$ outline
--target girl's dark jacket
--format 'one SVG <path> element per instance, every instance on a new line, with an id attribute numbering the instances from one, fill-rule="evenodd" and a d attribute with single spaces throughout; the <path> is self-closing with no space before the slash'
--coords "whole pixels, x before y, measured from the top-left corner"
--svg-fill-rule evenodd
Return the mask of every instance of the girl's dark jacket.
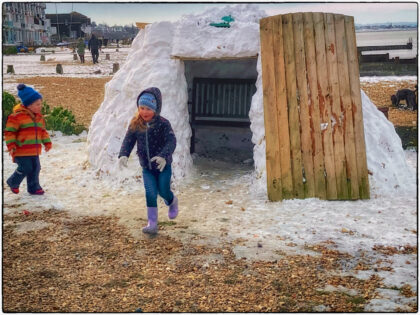
<path id="1" fill-rule="evenodd" d="M 152 121 L 149 122 L 145 131 L 140 131 L 138 130 L 132 131 L 129 127 L 124 138 L 118 158 L 122 156 L 129 156 L 136 142 L 137 142 L 137 152 L 141 166 L 148 169 L 153 170 L 157 170 L 157 163 L 154 161 L 150 161 L 154 156 L 164 157 L 168 166 L 172 163 L 172 155 L 176 146 L 176 138 L 169 121 L 159 115 L 161 110 L 162 102 L 161 92 L 158 88 L 152 87 L 141 92 L 138 98 L 144 93 L 153 93 L 157 101 L 157 107 L 156 114 Z"/>

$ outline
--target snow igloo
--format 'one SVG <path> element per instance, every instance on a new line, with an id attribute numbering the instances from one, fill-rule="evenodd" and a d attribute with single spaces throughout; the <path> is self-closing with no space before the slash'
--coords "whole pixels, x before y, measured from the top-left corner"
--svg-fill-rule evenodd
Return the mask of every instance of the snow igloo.
<path id="1" fill-rule="evenodd" d="M 89 161 L 93 167 L 113 176 L 132 177 L 139 174 L 139 164 L 133 150 L 127 170 L 122 172 L 118 168 L 118 154 L 129 123 L 137 109 L 136 98 L 142 90 L 155 85 L 161 90 L 163 103 L 161 115 L 169 120 L 177 138 L 177 145 L 173 157 L 173 179 L 175 184 L 191 175 L 194 168 L 191 152 L 201 150 L 200 145 L 213 135 L 219 132 L 215 123 L 229 131 L 232 139 L 228 145 L 234 150 L 237 143 L 249 138 L 249 142 L 241 145 L 243 156 L 237 151 L 235 155 L 242 159 L 247 159 L 247 147 L 255 168 L 254 177 L 260 188 L 266 189 L 266 157 L 261 64 L 259 21 L 268 15 L 252 3 L 210 9 L 201 14 L 184 16 L 177 22 L 158 22 L 150 24 L 140 31 L 134 40 L 129 54 L 123 66 L 106 85 L 104 101 L 93 117 L 88 134 Z M 388 192 L 396 187 L 406 187 L 405 180 L 410 177 L 400 139 L 391 124 L 362 91 L 362 101 L 367 160 L 369 172 L 370 187 L 379 191 L 384 188 Z M 201 105 L 204 95 L 218 95 L 210 112 L 206 112 Z M 230 14 L 234 19 L 229 28 L 213 27 L 209 23 L 221 22 L 221 18 Z M 221 102 L 229 103 L 229 112 L 221 112 L 217 105 Z M 384 164 L 396 166 L 384 169 Z M 219 117 L 215 120 L 211 114 L 215 114 Z M 195 124 L 202 126 L 195 129 Z"/>

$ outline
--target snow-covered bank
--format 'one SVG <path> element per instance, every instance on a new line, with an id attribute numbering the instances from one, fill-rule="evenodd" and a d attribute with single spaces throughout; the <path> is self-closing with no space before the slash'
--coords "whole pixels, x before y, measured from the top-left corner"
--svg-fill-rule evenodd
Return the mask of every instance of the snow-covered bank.
<path id="1" fill-rule="evenodd" d="M 86 49 L 85 56 L 85 63 L 81 65 L 80 60 L 73 60 L 73 54 L 72 49 L 66 48 L 61 49 L 54 53 L 45 53 L 45 62 L 40 61 L 40 54 L 35 54 L 15 55 L 3 56 L 3 80 L 32 76 L 58 76 L 81 77 L 98 77 L 112 74 L 113 67 L 113 63 L 119 63 L 121 67 L 124 63 L 131 48 L 123 48 L 118 48 L 118 53 L 115 48 L 104 48 L 99 52 L 99 64 L 93 64 L 91 55 L 88 49 Z M 59 62 L 63 67 L 63 75 L 56 74 L 56 66 Z M 14 65 L 15 74 L 7 74 L 7 65 Z M 106 54 L 110 54 L 110 60 L 106 60 Z"/>

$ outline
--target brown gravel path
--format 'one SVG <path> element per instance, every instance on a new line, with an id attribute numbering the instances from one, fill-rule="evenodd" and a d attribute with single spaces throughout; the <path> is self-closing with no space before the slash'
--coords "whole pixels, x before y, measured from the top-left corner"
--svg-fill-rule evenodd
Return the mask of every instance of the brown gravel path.
<path id="1" fill-rule="evenodd" d="M 162 226 L 159 236 L 152 238 L 145 237 L 139 240 L 132 238 L 126 228 L 120 225 L 115 217 L 71 217 L 67 213 L 51 210 L 27 215 L 19 213 L 4 216 L 3 241 L 3 308 L 4 312 L 132 312 L 140 308 L 144 312 L 311 312 L 316 311 L 347 312 L 360 312 L 370 300 L 378 297 L 376 289 L 385 287 L 381 280 L 376 274 L 365 280 L 339 274 L 342 265 L 355 259 L 349 255 L 328 249 L 322 244 L 306 248 L 317 253 L 317 256 L 307 255 L 283 256 L 281 260 L 268 262 L 237 259 L 233 252 L 234 243 L 220 243 L 218 247 L 190 243 L 184 244 L 172 237 L 176 225 Z M 375 268 L 361 255 L 353 271 Z M 416 296 L 408 285 L 400 290 L 405 297 Z M 328 290 L 331 286 L 344 288 L 345 292 Z M 417 304 L 413 303 L 409 307 L 414 313 L 417 309 Z M 34 224 L 43 221 L 44 225 Z M 351 296 L 346 292 L 355 292 Z"/>

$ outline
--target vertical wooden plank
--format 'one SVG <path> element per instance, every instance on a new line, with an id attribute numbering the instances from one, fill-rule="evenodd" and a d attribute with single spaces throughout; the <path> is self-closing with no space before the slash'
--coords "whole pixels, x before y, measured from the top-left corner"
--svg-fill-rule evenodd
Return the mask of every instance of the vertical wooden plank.
<path id="1" fill-rule="evenodd" d="M 350 188 L 349 197 L 352 199 L 359 199 L 359 190 L 357 168 L 356 162 L 355 139 L 353 124 L 352 109 L 350 90 L 349 75 L 347 57 L 347 43 L 344 25 L 344 15 L 334 15 L 336 35 L 337 56 L 339 76 L 340 94 L 340 99 L 344 113 L 344 132 L 345 148 L 347 172 L 347 177 L 350 182 Z"/>
<path id="2" fill-rule="evenodd" d="M 348 188 L 347 181 L 346 164 L 344 146 L 342 112 L 340 102 L 340 90 L 338 74 L 335 35 L 335 31 L 334 14 L 324 14 L 325 34 L 327 65 L 329 83 L 328 87 L 329 93 L 326 98 L 326 104 L 330 107 L 331 113 L 330 121 L 332 125 L 332 132 L 334 148 L 334 153 L 337 189 L 337 195 L 338 199 L 348 199 Z"/>
<path id="3" fill-rule="evenodd" d="M 309 108 L 308 89 L 305 54 L 305 46 L 303 34 L 303 17 L 302 13 L 297 13 L 293 15 L 293 27 L 295 51 L 295 60 L 297 84 L 297 98 L 300 116 L 301 147 L 304 173 L 304 178 L 305 198 L 315 197 L 315 187 L 314 174 L 313 157 Z"/>
<path id="4" fill-rule="evenodd" d="M 318 94 L 321 123 L 321 131 L 323 142 L 323 148 L 325 165 L 327 189 L 327 199 L 332 200 L 337 198 L 337 193 L 334 154 L 330 114 L 330 110 L 326 103 L 326 98 L 329 93 L 328 88 L 328 79 L 325 46 L 324 21 L 322 13 L 313 13 L 313 18 L 315 33 L 315 43 L 317 68 Z"/>
<path id="5" fill-rule="evenodd" d="M 350 90 L 354 124 L 355 141 L 356 151 L 356 158 L 359 187 L 359 197 L 362 199 L 369 199 L 370 197 L 367 163 L 366 152 L 366 148 L 364 134 L 363 116 L 360 89 L 360 80 L 358 59 L 354 23 L 353 17 L 345 16 L 345 27 L 347 43 L 348 66 L 349 70 Z"/>
<path id="6" fill-rule="evenodd" d="M 282 17 L 283 32 L 284 54 L 286 78 L 287 97 L 287 101 L 289 113 L 289 125 L 290 141 L 292 165 L 293 189 L 294 196 L 298 198 L 304 198 L 304 192 L 302 168 L 301 140 L 300 139 L 300 128 L 299 113 L 297 99 L 297 94 L 296 73 L 294 47 L 293 23 L 292 18 L 292 14 L 287 14 Z"/>
<path id="7" fill-rule="evenodd" d="M 275 70 L 273 66 L 274 62 L 273 39 L 273 18 L 265 18 L 260 20 L 261 59 L 262 67 L 263 95 L 264 114 L 265 126 L 266 150 L 267 191 L 269 200 L 274 201 L 282 200 L 281 177 L 279 145 L 278 139 L 279 133 L 277 118 L 276 97 L 275 89 L 276 83 Z"/>
<path id="8" fill-rule="evenodd" d="M 315 43 L 313 22 L 312 13 L 303 13 L 304 25 L 304 29 L 305 51 L 307 76 L 309 88 L 308 102 L 309 100 L 310 126 L 312 142 L 312 149 L 314 168 L 315 196 L 322 199 L 326 199 L 326 182 L 324 172 L 325 167 L 324 163 L 323 146 L 320 125 L 320 116 L 318 94 L 317 69 L 316 64 Z"/>
<path id="9" fill-rule="evenodd" d="M 282 16 L 273 17 L 274 35 L 275 40 L 273 49 L 275 58 L 274 65 L 274 70 L 276 74 L 276 84 L 274 89 L 276 94 L 278 130 L 279 130 L 278 139 L 280 150 L 280 161 L 282 192 L 283 199 L 289 199 L 293 198 L 293 185 L 292 170 L 290 146 L 289 120 L 286 90 L 286 79 L 284 59 L 283 27 L 282 25 Z"/>

